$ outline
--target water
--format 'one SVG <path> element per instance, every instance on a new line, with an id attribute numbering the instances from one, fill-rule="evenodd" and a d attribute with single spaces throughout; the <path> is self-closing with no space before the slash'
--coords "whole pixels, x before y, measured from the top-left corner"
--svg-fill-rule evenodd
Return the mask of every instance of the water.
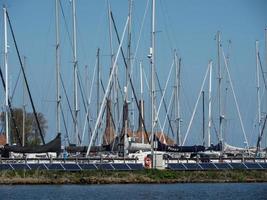
<path id="1" fill-rule="evenodd" d="M 71 199 L 78 200 L 84 199 L 89 200 L 93 199 L 101 200 L 106 199 L 131 200 L 135 199 L 142 200 L 156 200 L 160 199 L 182 200 L 186 199 L 189 200 L 193 199 L 202 200 L 212 200 L 216 199 L 221 200 L 267 200 L 267 183 L 230 183 L 228 184 L 150 184 L 106 185 L 22 185 L 6 186 L 4 185 L 0 186 L 0 199 L 11 200 L 15 199 L 24 200 L 48 200 L 52 199 L 63 200 L 67 200 Z"/>

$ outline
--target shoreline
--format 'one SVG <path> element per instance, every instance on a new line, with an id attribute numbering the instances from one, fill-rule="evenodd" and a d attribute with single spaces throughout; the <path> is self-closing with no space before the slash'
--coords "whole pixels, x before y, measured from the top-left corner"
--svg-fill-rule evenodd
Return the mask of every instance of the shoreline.
<path id="1" fill-rule="evenodd" d="M 75 172 L 35 170 L 27 171 L 20 170 L 22 171 L 0 171 L 0 185 L 35 185 L 49 184 L 53 185 L 68 184 L 162 184 L 185 183 L 255 183 L 260 183 L 267 182 L 267 170 L 261 171 L 234 170 L 216 171 L 182 171 L 160 170 L 153 170 L 127 171 L 114 171 L 92 170 Z"/>

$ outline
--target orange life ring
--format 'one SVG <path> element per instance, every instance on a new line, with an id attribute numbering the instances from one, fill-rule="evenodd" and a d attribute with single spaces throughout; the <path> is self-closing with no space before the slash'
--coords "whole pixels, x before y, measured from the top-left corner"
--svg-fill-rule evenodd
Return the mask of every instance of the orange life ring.
<path id="1" fill-rule="evenodd" d="M 146 156 L 144 159 L 144 164 L 145 168 L 151 168 L 152 166 L 152 162 L 151 158 Z"/>

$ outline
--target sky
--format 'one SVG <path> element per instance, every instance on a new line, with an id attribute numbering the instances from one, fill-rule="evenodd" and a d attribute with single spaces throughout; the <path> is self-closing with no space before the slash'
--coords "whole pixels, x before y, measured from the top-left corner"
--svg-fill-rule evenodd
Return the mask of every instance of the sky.
<path id="1" fill-rule="evenodd" d="M 218 126 L 217 84 L 218 80 L 217 63 L 216 35 L 217 31 L 221 31 L 222 45 L 225 54 L 229 55 L 229 66 L 233 84 L 249 143 L 255 145 L 257 134 L 257 129 L 255 125 L 257 113 L 256 92 L 256 68 L 255 41 L 259 40 L 261 61 L 266 72 L 267 70 L 264 31 L 267 27 L 266 0 L 237 0 L 233 1 L 219 0 L 156 0 L 156 67 L 162 87 L 164 86 L 173 61 L 175 48 L 182 61 L 182 85 L 181 98 L 182 134 L 185 134 L 204 76 L 209 60 L 213 61 L 214 70 L 213 75 L 213 120 L 215 127 L 212 132 L 212 142 L 216 143 L 216 130 Z M 46 137 L 47 142 L 53 138 L 56 132 L 55 117 L 56 113 L 55 70 L 55 0 L 0 0 L 1 5 L 6 5 L 16 37 L 21 55 L 26 56 L 26 73 L 37 110 L 44 113 L 48 121 L 49 128 Z M 107 13 L 108 5 L 107 0 L 77 0 L 77 36 L 78 64 L 85 90 L 89 91 L 92 84 L 97 48 L 100 48 L 101 68 L 104 85 L 107 83 L 110 66 L 111 54 L 109 32 L 109 22 Z M 150 77 L 150 68 L 147 56 L 149 52 L 151 27 L 151 2 L 144 0 L 133 0 L 132 40 L 133 79 L 136 86 L 137 93 L 140 97 L 139 70 L 139 62 L 143 61 L 143 66 L 149 81 Z M 69 0 L 61 0 L 64 17 L 61 11 L 60 21 L 61 39 L 61 73 L 72 105 L 73 77 L 73 59 L 71 46 L 72 32 L 71 4 Z M 224 92 L 227 85 L 229 93 L 223 97 L 225 117 L 225 141 L 233 145 L 244 146 L 244 140 L 228 79 L 224 70 Z M 9 30 L 9 54 L 10 90 L 13 91 L 19 76 L 18 85 L 14 93 L 13 105 L 19 108 L 22 104 L 22 78 L 19 74 L 19 64 Z M 128 0 L 109 0 L 120 36 L 122 35 L 128 13 Z M 186 144 L 192 144 L 201 143 L 202 112 L 199 104 Z M 72 132 L 71 117 L 67 107 L 66 98 L 62 97 L 62 101 L 69 132 Z M 123 61 L 120 54 L 118 62 L 121 84 L 124 85 L 124 70 Z M 95 85 L 91 101 L 92 107 L 91 112 L 92 122 L 96 120 L 95 101 Z M 147 109 L 146 120 L 148 129 L 150 129 L 149 99 L 148 92 L 146 92 L 145 99 Z M 84 112 L 80 96 L 80 103 L 79 126 L 82 131 L 84 120 Z M 169 83 L 166 92 L 166 101 L 169 105 L 173 83 Z M 113 29 L 113 52 L 117 52 L 118 45 Z M 3 49 L 3 14 L 0 18 L 1 24 L 1 49 Z M 1 106 L 4 106 L 4 93 L 1 87 Z M 163 124 L 165 114 L 161 108 L 160 120 Z M 261 95 L 266 103 L 263 91 L 263 82 L 261 79 Z M 137 116 L 135 112 L 133 119 L 136 127 Z M 160 93 L 157 91 L 157 102 L 160 102 Z M 266 104 L 262 103 L 262 108 L 266 113 Z M 127 45 L 125 41 L 123 45 L 125 52 Z M 1 68 L 3 64 L 3 56 L 1 56 Z M 30 104 L 28 103 L 26 108 L 30 111 Z M 84 67 L 88 65 L 88 73 Z M 205 92 L 208 87 L 205 83 Z M 89 82 L 88 87 L 85 82 Z"/>

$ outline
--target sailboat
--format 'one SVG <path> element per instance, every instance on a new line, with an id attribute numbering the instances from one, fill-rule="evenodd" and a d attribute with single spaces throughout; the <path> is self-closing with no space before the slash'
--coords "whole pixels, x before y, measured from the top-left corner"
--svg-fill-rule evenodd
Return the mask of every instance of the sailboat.
<path id="1" fill-rule="evenodd" d="M 39 122 L 36 111 L 30 91 L 29 86 L 25 73 L 21 57 L 18 48 L 16 41 L 15 36 L 10 20 L 7 9 L 4 6 L 3 10 L 4 14 L 4 41 L 5 39 L 4 46 L 5 51 L 4 56 L 4 60 L 6 71 L 5 76 L 6 74 L 6 80 L 4 80 L 3 74 L 1 70 L 1 78 L 2 82 L 6 95 L 6 103 L 7 107 L 6 116 L 6 145 L 0 151 L 1 156 L 5 157 L 9 157 L 11 152 L 23 154 L 28 153 L 43 153 L 54 152 L 58 154 L 61 152 L 61 135 L 59 132 L 55 138 L 55 139 L 46 144 L 45 142 Z M 26 146 L 21 142 L 19 131 L 16 125 L 16 121 L 13 115 L 13 110 L 10 98 L 9 97 L 8 79 L 7 52 L 7 25 L 9 25 L 12 35 L 18 57 L 24 80 L 30 100 L 33 111 L 35 118 L 43 144 L 43 145 L 36 146 L 32 147 Z M 13 123 L 14 123 L 19 143 L 15 145 L 10 145 L 9 122 L 9 111 L 10 111 Z"/>

